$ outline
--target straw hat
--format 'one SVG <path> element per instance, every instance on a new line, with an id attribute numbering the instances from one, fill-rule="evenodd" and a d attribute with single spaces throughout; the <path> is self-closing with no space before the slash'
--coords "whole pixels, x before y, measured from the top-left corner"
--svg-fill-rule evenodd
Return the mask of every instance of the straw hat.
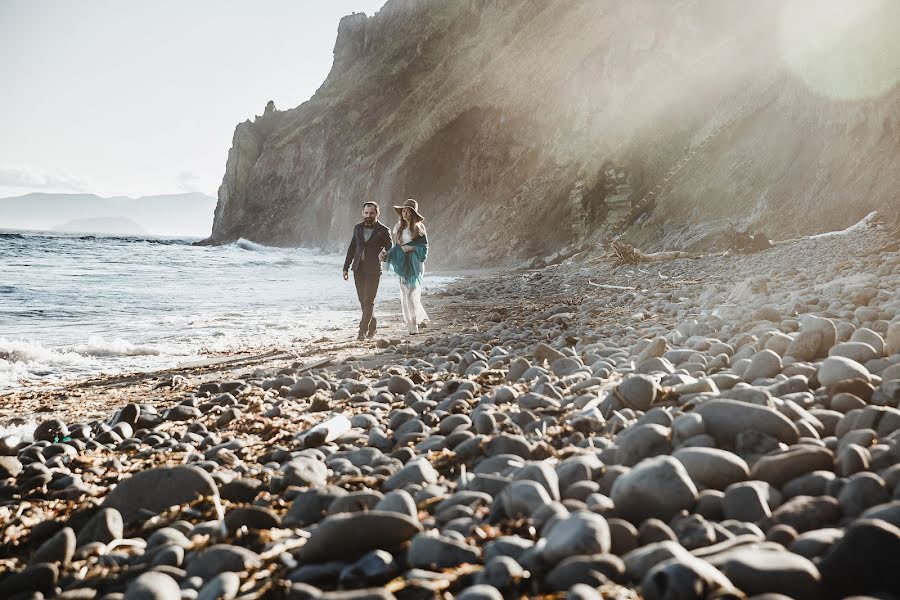
<path id="1" fill-rule="evenodd" d="M 408 199 L 403 205 L 393 207 L 397 213 L 397 214 L 402 216 L 402 208 L 410 208 L 420 221 L 424 221 L 424 217 L 419 213 L 418 208 L 418 204 L 416 200 L 412 199 Z"/>

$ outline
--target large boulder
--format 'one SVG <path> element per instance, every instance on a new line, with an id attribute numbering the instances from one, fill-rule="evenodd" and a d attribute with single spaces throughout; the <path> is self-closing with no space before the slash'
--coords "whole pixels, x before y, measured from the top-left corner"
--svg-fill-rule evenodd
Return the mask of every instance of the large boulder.
<path id="1" fill-rule="evenodd" d="M 125 525 L 157 514 L 172 506 L 191 502 L 200 497 L 210 497 L 218 499 L 218 487 L 210 475 L 203 469 L 190 465 L 171 467 L 161 467 L 140 472 L 122 481 L 108 494 L 101 506 L 118 510 Z"/>
<path id="2" fill-rule="evenodd" d="M 318 526 L 311 530 L 309 539 L 294 555 L 300 562 L 323 562 L 335 560 L 351 561 L 375 549 L 394 549 L 424 530 L 418 520 L 404 514 L 374 510 L 362 513 L 340 513 L 324 519 Z"/>
<path id="3" fill-rule="evenodd" d="M 789 445 L 796 443 L 799 437 L 797 426 L 789 419 L 772 408 L 729 399 L 717 399 L 704 402 L 695 407 L 695 412 L 702 416 L 707 432 L 715 438 L 720 445 L 733 446 L 737 435 L 748 430 L 754 430 L 769 435 Z"/>

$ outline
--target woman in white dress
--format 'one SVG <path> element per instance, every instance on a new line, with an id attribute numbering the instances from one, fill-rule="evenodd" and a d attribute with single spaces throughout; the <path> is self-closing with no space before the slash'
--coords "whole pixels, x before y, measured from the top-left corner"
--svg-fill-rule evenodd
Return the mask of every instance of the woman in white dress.
<path id="1" fill-rule="evenodd" d="M 382 258 L 388 268 L 399 275 L 401 310 L 410 334 L 417 334 L 428 318 L 421 301 L 422 281 L 428 246 L 424 220 L 419 212 L 417 201 L 410 199 L 401 206 L 393 206 L 400 217 L 399 221 L 392 231 L 395 245 L 389 252 L 382 252 Z"/>

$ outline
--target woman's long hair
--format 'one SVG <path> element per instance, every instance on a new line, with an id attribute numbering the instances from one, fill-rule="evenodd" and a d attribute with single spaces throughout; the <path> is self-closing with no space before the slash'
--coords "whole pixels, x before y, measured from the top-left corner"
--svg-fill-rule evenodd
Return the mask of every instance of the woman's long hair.
<path id="1" fill-rule="evenodd" d="M 415 225 L 423 220 L 414 212 L 413 213 L 409 223 L 402 217 L 402 211 L 401 211 L 399 220 L 397 224 L 394 229 L 394 234 L 397 241 L 401 240 L 402 233 L 404 229 L 408 227 L 412 230 Z"/>

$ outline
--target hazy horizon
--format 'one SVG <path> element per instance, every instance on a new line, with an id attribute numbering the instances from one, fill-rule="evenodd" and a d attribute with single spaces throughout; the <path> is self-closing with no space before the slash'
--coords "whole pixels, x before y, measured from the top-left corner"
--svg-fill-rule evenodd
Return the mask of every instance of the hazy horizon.
<path id="1" fill-rule="evenodd" d="M 100 197 L 94 194 L 33 192 L 25 195 L 0 199 L 0 230 L 27 231 L 58 231 L 84 233 L 204 237 L 210 234 L 216 202 L 214 197 L 197 192 L 147 196 L 135 198 L 123 196 Z"/>
<path id="2" fill-rule="evenodd" d="M 222 176 L 235 125 L 262 113 L 268 99 L 284 110 L 308 100 L 329 74 L 339 19 L 354 12 L 376 13 L 386 0 L 333 0 L 329 2 L 276 0 L 250 4 L 228 0 L 197 0 L 189 4 L 163 0 L 151 4 L 134 1 L 94 0 L 72 3 L 61 0 L 5 0 L 0 5 L 0 77 L 5 87 L 0 103 L 0 130 L 5 141 L 0 147 L 0 199 L 35 192 L 90 193 L 104 197 L 164 195 L 195 191 L 214 197 Z"/>

